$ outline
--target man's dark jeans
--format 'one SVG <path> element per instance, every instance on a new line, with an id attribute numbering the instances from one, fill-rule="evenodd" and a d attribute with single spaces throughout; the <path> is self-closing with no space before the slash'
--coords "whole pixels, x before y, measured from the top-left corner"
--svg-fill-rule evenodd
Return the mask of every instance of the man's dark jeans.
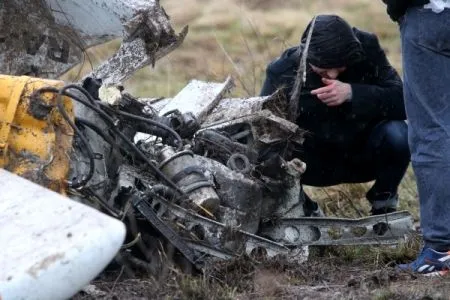
<path id="1" fill-rule="evenodd" d="M 416 176 L 420 202 L 421 228 L 425 245 L 439 251 L 450 251 L 450 9 L 446 9 L 440 13 L 435 13 L 428 9 L 420 8 L 409 8 L 401 23 L 402 50 L 404 69 L 404 90 L 406 109 L 409 121 L 409 137 L 411 152 L 411 160 Z"/>
<path id="2" fill-rule="evenodd" d="M 396 208 L 397 204 L 397 189 L 407 169 L 410 159 L 408 141 L 407 124 L 403 121 L 383 121 L 374 127 L 365 140 L 360 141 L 350 148 L 344 149 L 339 149 L 330 144 L 315 143 L 307 139 L 302 150 L 294 154 L 308 164 L 301 180 L 304 185 L 320 187 L 329 186 L 345 183 L 362 183 L 375 180 L 374 184 L 365 197 L 372 203 L 373 209 L 378 210 Z"/>

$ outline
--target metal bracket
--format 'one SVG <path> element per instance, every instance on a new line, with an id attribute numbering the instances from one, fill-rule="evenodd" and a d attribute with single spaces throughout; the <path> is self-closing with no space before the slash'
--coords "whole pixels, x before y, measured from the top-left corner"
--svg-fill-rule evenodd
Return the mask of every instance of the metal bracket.
<path id="1" fill-rule="evenodd" d="M 322 245 L 356 245 L 379 244 L 395 244 L 413 230 L 413 217 L 406 211 L 402 211 L 383 215 L 373 216 L 357 219 L 335 218 L 318 218 L 308 217 L 292 219 L 280 219 L 269 225 L 263 226 L 261 232 L 279 242 L 289 246 Z"/>
<path id="2" fill-rule="evenodd" d="M 195 253 L 184 241 L 176 232 L 157 216 L 155 212 L 149 204 L 143 200 L 138 197 L 133 197 L 132 202 L 133 206 L 159 231 L 164 237 L 186 257 L 197 269 L 202 269 L 198 262 L 195 258 Z"/>

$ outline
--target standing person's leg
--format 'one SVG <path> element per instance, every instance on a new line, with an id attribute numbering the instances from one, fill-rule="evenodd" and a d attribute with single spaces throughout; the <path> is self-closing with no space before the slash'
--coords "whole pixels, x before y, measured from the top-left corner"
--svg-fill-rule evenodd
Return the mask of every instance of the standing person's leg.
<path id="1" fill-rule="evenodd" d="M 420 202 L 421 225 L 425 247 L 418 259 L 410 264 L 399 267 L 423 273 L 432 273 L 448 269 L 450 260 L 449 249 L 450 251 L 450 85 L 450 10 L 446 9 L 437 15 L 430 10 L 421 8 L 410 8 L 407 13 L 401 25 L 402 47 L 404 68 L 404 92 L 409 125 L 409 139 L 413 166 L 416 176 Z"/>

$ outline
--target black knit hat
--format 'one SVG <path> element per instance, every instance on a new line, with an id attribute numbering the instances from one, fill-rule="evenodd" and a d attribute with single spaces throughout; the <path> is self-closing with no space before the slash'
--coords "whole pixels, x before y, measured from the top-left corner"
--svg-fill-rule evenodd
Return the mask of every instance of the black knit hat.
<path id="1" fill-rule="evenodd" d="M 338 16 L 334 15 L 318 15 L 315 22 L 307 55 L 308 62 L 317 67 L 327 69 L 348 66 L 358 62 L 364 59 L 365 55 L 360 42 L 354 33 L 353 29 L 345 20 Z M 310 22 L 302 36 L 302 43 L 305 44 L 312 22 Z"/>

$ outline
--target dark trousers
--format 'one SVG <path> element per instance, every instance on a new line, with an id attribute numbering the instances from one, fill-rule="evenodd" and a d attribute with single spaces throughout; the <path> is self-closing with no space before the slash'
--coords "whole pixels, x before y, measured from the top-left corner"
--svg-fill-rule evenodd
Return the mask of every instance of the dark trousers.
<path id="1" fill-rule="evenodd" d="M 410 161 L 410 154 L 408 144 L 407 124 L 403 121 L 382 121 L 369 132 L 367 137 L 349 148 L 332 146 L 333 144 L 318 143 L 307 139 L 302 150 L 296 153 L 296 156 L 306 163 L 307 167 L 302 177 L 302 184 L 311 186 L 322 187 L 331 186 L 346 183 L 362 183 L 375 180 L 374 184 L 365 196 L 371 202 L 373 209 L 393 208 L 397 207 L 397 190 Z"/>

